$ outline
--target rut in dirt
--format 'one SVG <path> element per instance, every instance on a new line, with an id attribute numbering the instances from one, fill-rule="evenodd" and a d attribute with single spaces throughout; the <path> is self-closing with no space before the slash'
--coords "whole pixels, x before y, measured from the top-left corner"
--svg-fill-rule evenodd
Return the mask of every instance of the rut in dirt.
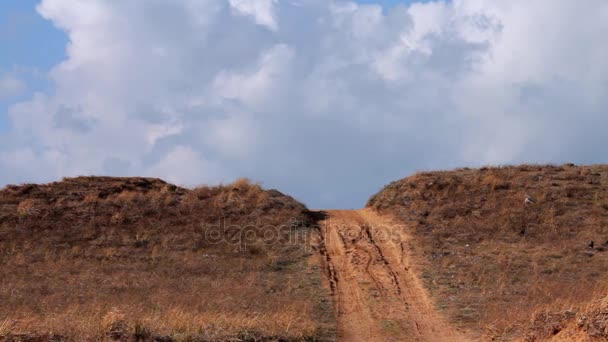
<path id="1" fill-rule="evenodd" d="M 451 327 L 435 310 L 419 279 L 410 268 L 410 257 L 407 246 L 408 236 L 405 228 L 369 209 L 354 211 L 327 211 L 325 219 L 320 223 L 322 239 L 322 252 L 325 262 L 326 273 L 337 308 L 339 337 L 342 341 L 466 341 L 464 334 Z"/>

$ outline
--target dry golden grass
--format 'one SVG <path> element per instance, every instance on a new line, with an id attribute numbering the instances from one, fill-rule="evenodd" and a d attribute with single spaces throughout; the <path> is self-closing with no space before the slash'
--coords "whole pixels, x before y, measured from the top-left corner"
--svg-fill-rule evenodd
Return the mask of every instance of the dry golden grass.
<path id="1" fill-rule="evenodd" d="M 456 170 L 444 172 L 424 172 L 391 184 L 369 200 L 368 206 L 396 215 L 411 228 L 415 238 L 411 247 L 416 254 L 425 256 L 419 266 L 426 284 L 438 305 L 454 323 L 494 338 L 510 338 L 524 335 L 531 323 L 531 319 L 541 312 L 572 310 L 582 312 L 587 304 L 605 296 L 608 277 L 608 166 L 554 166 L 522 165 L 522 166 Z M 526 196 L 530 196 L 534 203 L 525 203 Z M 588 246 L 594 240 L 593 249 Z"/>
<path id="2" fill-rule="evenodd" d="M 72 341 L 136 340 L 147 341 L 220 341 L 238 337 L 247 340 L 281 339 L 294 341 L 331 339 L 335 325 L 328 291 L 321 285 L 321 275 L 306 242 L 316 231 L 309 229 L 313 222 L 306 208 L 292 198 L 273 190 L 267 191 L 245 179 L 224 186 L 183 189 L 156 179 L 128 178 L 80 177 L 46 185 L 7 186 L 0 193 L 0 342 L 23 334 L 33 341 L 59 340 Z M 266 237 L 270 227 L 274 227 L 272 240 Z"/>
<path id="3" fill-rule="evenodd" d="M 581 304 L 574 310 L 572 306 L 559 309 L 559 305 L 555 305 L 550 309 L 544 310 L 540 310 L 534 314 L 530 324 L 526 326 L 526 333 L 522 339 L 527 342 L 547 340 L 552 341 L 604 341 L 608 340 L 608 296 L 606 296 L 585 304 Z"/>

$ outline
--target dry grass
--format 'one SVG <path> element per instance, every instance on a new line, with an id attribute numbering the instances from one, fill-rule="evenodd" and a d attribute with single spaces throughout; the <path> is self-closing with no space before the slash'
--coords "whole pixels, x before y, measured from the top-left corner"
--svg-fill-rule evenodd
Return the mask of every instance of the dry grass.
<path id="1" fill-rule="evenodd" d="M 524 165 L 512 167 L 503 167 L 420 173 L 389 185 L 369 201 L 368 205 L 383 211 L 391 212 L 402 219 L 414 232 L 415 240 L 410 247 L 424 257 L 420 266 L 422 275 L 438 306 L 458 325 L 484 333 L 495 338 L 509 338 L 523 335 L 530 325 L 530 318 L 541 312 L 566 308 L 580 311 L 587 304 L 606 295 L 605 287 L 608 277 L 608 166 L 553 166 Z M 528 194 L 535 203 L 524 203 Z M 594 248 L 589 247 L 590 241 L 594 241 Z"/>
<path id="2" fill-rule="evenodd" d="M 156 179 L 134 178 L 79 177 L 45 185 L 7 186 L 0 193 L 0 342 L 19 335 L 39 336 L 39 340 L 101 341 L 106 340 L 179 341 L 218 341 L 238 337 L 244 340 L 324 340 L 332 338 L 335 327 L 328 291 L 321 286 L 320 273 L 307 247 L 307 241 L 315 232 L 309 228 L 313 222 L 306 208 L 292 198 L 244 180 L 223 186 L 183 189 Z"/>
<path id="3" fill-rule="evenodd" d="M 578 311 L 571 308 L 543 310 L 536 313 L 527 327 L 527 331 L 523 339 L 524 341 L 529 342 L 546 340 L 559 341 L 604 341 L 608 340 L 608 297 L 599 297 L 602 298 L 589 303 L 585 305 L 579 305 Z"/>

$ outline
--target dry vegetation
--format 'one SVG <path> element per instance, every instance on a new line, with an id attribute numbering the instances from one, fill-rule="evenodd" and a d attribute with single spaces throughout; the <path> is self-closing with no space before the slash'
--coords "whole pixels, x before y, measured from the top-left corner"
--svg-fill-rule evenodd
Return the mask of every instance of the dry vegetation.
<path id="1" fill-rule="evenodd" d="M 368 206 L 393 214 L 402 220 L 413 231 L 414 241 L 411 246 L 415 254 L 424 256 L 419 265 L 424 280 L 440 309 L 456 324 L 492 339 L 524 338 L 534 340 L 557 336 L 571 321 L 586 338 L 608 336 L 606 302 L 598 304 L 597 300 L 606 296 L 605 285 L 608 279 L 608 166 L 544 166 L 530 165 L 475 169 L 462 169 L 446 172 L 426 172 L 392 183 L 370 199 Z M 528 195 L 533 203 L 524 202 Z"/>
<path id="2" fill-rule="evenodd" d="M 244 341 L 303 340 L 309 341 L 331 339 L 335 329 L 332 307 L 326 290 L 321 285 L 321 273 L 306 243 L 312 234 L 310 214 L 302 204 L 275 190 L 264 191 L 260 186 L 243 180 L 224 186 L 183 189 L 157 179 L 137 178 L 77 177 L 50 184 L 9 186 L 0 192 L 0 341 L 210 341 L 237 338 Z"/>
<path id="3" fill-rule="evenodd" d="M 560 312 L 552 311 L 554 312 L 546 311 L 537 313 L 528 327 L 523 341 L 530 342 L 543 340 L 564 341 L 603 341 L 608 340 L 608 296 L 604 298 L 586 305 L 579 305 L 579 311 L 565 310 Z"/>

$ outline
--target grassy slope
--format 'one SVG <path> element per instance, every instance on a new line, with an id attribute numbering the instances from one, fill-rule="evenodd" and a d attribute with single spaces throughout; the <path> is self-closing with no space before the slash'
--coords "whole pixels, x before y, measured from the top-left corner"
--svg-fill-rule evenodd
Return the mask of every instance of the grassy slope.
<path id="1" fill-rule="evenodd" d="M 205 187 L 189 190 L 174 186 L 157 179 L 130 178 L 79 177 L 45 185 L 8 186 L 0 192 L 0 336 L 8 334 L 53 333 L 72 340 L 129 339 L 137 335 L 149 341 L 162 336 L 176 340 L 224 340 L 230 337 L 280 337 L 288 340 L 323 339 L 331 337 L 334 329 L 333 314 L 327 291 L 321 285 L 321 276 L 306 244 L 313 231 L 309 229 L 312 223 L 306 208 L 292 198 L 273 190 L 269 191 L 243 180 L 227 186 Z"/>
<path id="2" fill-rule="evenodd" d="M 584 311 L 594 300 L 606 297 L 605 287 L 608 277 L 608 166 L 546 166 L 525 165 L 513 167 L 466 169 L 444 172 L 426 172 L 392 183 L 370 199 L 368 206 L 397 215 L 414 233 L 414 241 L 411 248 L 424 257 L 420 266 L 423 277 L 437 304 L 454 323 L 486 334 L 490 337 L 508 338 L 518 336 L 544 337 L 558 332 L 561 328 L 543 330 L 538 327 L 539 318 L 548 312 Z M 533 204 L 524 203 L 527 194 L 535 199 Z M 593 239 L 594 249 L 587 246 Z"/>
<path id="3" fill-rule="evenodd" d="M 536 314 L 531 321 L 526 327 L 525 341 L 542 341 L 540 340 L 573 342 L 574 341 L 604 341 L 608 340 L 608 296 L 607 296 L 586 304 L 579 303 L 575 310 L 569 309 L 557 311 L 542 311 Z"/>

